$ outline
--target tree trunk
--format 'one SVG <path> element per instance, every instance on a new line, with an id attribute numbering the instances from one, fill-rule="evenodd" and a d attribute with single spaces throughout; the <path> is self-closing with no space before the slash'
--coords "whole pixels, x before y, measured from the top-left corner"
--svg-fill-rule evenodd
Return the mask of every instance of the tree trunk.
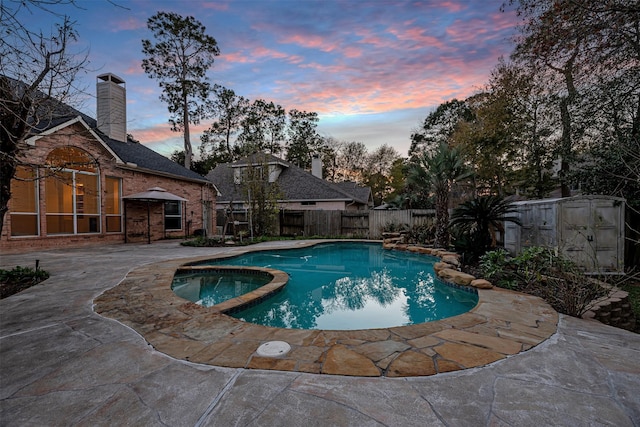
<path id="1" fill-rule="evenodd" d="M 575 100 L 577 96 L 577 90 L 575 86 L 573 72 L 573 66 L 580 51 L 581 39 L 577 40 L 572 54 L 565 64 L 563 68 L 555 67 L 549 64 L 547 65 L 555 71 L 563 75 L 567 91 L 567 95 L 560 100 L 561 125 L 562 127 L 561 146 L 560 150 L 561 160 L 560 176 L 561 192 L 561 197 L 570 197 L 570 188 L 568 184 L 568 176 L 572 153 L 572 137 L 571 133 L 572 129 L 571 117 L 569 107 Z"/>
<path id="2" fill-rule="evenodd" d="M 187 94 L 183 92 L 183 114 L 184 136 L 185 159 L 184 164 L 185 168 L 191 169 L 191 162 L 193 154 L 192 146 L 190 140 L 189 116 L 188 107 L 188 103 Z"/>
<path id="3" fill-rule="evenodd" d="M 561 163 L 559 177 L 560 177 L 561 191 L 561 197 L 571 197 L 570 188 L 568 184 L 568 175 L 570 167 L 569 158 L 572 149 L 571 132 L 571 121 L 568 106 L 569 106 L 569 102 L 567 98 L 563 98 L 560 102 L 562 131 L 561 142 Z"/>
<path id="4" fill-rule="evenodd" d="M 435 199 L 436 229 L 434 247 L 449 248 L 449 238 L 448 225 L 449 221 L 448 202 L 448 188 L 436 188 Z"/>

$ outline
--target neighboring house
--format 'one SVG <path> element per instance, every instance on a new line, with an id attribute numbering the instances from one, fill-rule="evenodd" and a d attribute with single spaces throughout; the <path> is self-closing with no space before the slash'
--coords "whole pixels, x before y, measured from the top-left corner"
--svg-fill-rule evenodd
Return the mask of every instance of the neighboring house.
<path id="1" fill-rule="evenodd" d="M 214 185 L 202 177 L 139 143 L 128 138 L 126 130 L 126 92 L 124 80 L 108 72 L 97 77 L 97 120 L 57 101 L 50 109 L 54 113 L 45 125 L 38 126 L 27 141 L 26 161 L 39 167 L 19 167 L 12 182 L 12 196 L 0 239 L 0 250 L 124 242 L 149 242 L 163 238 L 183 236 L 198 229 L 211 230 L 217 191 Z"/>
<path id="2" fill-rule="evenodd" d="M 281 195 L 278 201 L 281 210 L 367 210 L 373 207 L 373 199 L 370 187 L 362 187 L 352 182 L 332 183 L 321 178 L 321 162 L 320 158 L 314 158 L 312 168 L 315 173 L 310 173 L 275 156 L 264 153 L 259 153 L 232 163 L 220 164 L 207 175 L 207 179 L 216 185 L 221 194 L 217 199 L 217 209 L 225 209 L 231 205 L 233 210 L 240 210 L 247 207 L 247 197 L 243 181 L 247 177 L 247 168 L 266 168 L 269 182 L 277 184 Z"/>

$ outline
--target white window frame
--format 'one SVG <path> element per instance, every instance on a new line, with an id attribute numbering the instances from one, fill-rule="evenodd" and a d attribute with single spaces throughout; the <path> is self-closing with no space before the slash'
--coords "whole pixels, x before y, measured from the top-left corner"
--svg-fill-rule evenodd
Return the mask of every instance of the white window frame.
<path id="1" fill-rule="evenodd" d="M 183 212 L 182 201 L 177 201 L 169 200 L 164 202 L 164 231 L 183 231 L 183 215 L 182 217 Z M 179 222 L 180 228 L 168 228 L 167 223 L 167 218 L 179 218 L 180 220 Z M 166 208 L 168 203 L 177 203 L 178 209 L 178 214 L 167 214 L 167 210 Z"/>

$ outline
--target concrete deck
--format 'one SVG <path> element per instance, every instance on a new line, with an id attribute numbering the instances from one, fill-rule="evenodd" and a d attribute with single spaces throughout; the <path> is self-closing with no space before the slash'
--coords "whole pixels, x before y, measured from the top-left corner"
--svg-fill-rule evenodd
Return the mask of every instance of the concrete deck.
<path id="1" fill-rule="evenodd" d="M 229 248 L 186 248 L 173 241 L 146 245 L 118 245 L 95 248 L 64 249 L 0 256 L 0 267 L 32 266 L 38 258 L 42 267 L 53 275 L 47 282 L 0 301 L 0 424 L 9 426 L 28 425 L 168 425 L 172 426 L 231 425 L 403 425 L 501 425 L 593 425 L 640 426 L 640 335 L 592 322 L 560 315 L 556 334 L 531 349 L 485 366 L 434 375 L 402 378 L 367 378 L 212 366 L 176 359 L 154 349 L 142 336 L 127 326 L 94 313 L 93 299 L 122 282 L 130 271 L 164 260 L 215 255 Z M 266 245 L 278 248 L 283 242 L 273 242 Z"/>

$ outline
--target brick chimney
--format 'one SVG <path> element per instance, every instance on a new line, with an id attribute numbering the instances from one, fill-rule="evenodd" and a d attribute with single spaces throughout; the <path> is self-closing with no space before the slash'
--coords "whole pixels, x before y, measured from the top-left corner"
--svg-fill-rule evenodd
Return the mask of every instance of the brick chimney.
<path id="1" fill-rule="evenodd" d="M 126 142 L 127 138 L 126 125 L 126 94 L 125 81 L 119 77 L 111 73 L 106 73 L 98 76 L 97 89 L 97 123 L 98 129 L 109 137 L 115 140 Z"/>

